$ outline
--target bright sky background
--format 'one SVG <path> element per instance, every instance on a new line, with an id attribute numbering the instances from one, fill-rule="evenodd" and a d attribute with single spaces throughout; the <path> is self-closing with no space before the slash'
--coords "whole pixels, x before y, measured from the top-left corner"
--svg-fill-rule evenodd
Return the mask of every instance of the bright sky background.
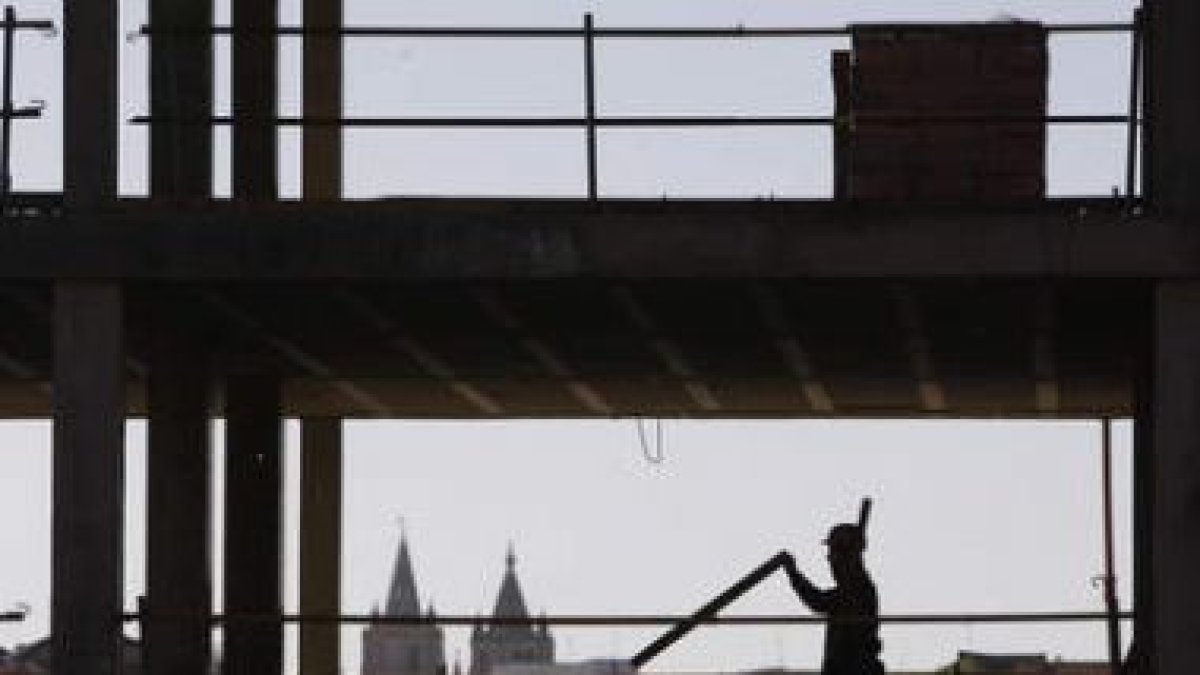
<path id="1" fill-rule="evenodd" d="M 862 495 L 876 498 L 869 557 L 885 612 L 1099 610 L 1102 596 L 1089 582 L 1103 564 L 1097 422 L 666 422 L 666 463 L 652 466 L 643 457 L 632 420 L 602 422 L 351 423 L 346 436 L 345 610 L 359 613 L 382 601 L 398 535 L 397 517 L 405 517 L 421 594 L 445 614 L 486 613 L 494 601 L 510 540 L 530 607 L 553 614 L 688 613 L 783 546 L 817 579 L 827 581 L 820 539 L 830 524 L 853 517 Z M 1134 3 L 1124 0 L 948 2 L 722 0 L 492 1 L 345 0 L 349 24 L 578 26 L 585 11 L 594 12 L 598 26 L 838 25 L 865 20 L 984 20 L 1010 15 L 1054 21 L 1128 20 Z M 576 42 L 499 43 L 372 40 L 348 44 L 346 106 L 349 115 L 554 115 L 580 112 L 582 52 Z M 829 111 L 828 52 L 839 40 L 675 43 L 615 41 L 600 46 L 600 113 L 822 114 Z M 359 197 L 406 194 L 582 194 L 582 134 L 577 132 L 348 132 L 346 193 Z M 827 131 L 607 132 L 600 139 L 602 194 L 647 196 L 826 196 L 830 174 Z M 0 423 L 0 511 L 6 514 L 0 546 L 0 608 L 27 602 L 34 610 L 25 624 L 0 627 L 0 646 L 37 639 L 47 631 L 50 563 L 49 425 L 43 422 Z M 960 649 L 1035 652 L 1098 660 L 1105 653 L 1101 624 L 1082 626 L 949 626 L 885 629 L 885 658 L 891 668 L 943 665 Z M 47 100 L 46 120 L 16 123 L 17 189 L 58 189 L 61 172 L 60 40 L 27 34 L 19 44 L 17 101 Z M 1051 112 L 1121 112 L 1126 108 L 1128 55 L 1125 37 L 1071 37 L 1052 40 Z M 702 630 L 652 664 L 657 669 L 713 670 L 780 665 L 811 667 L 819 661 L 819 630 L 800 628 Z M 1123 181 L 1123 129 L 1051 129 L 1048 174 L 1054 194 L 1104 194 Z M 143 575 L 144 427 L 135 422 L 129 432 L 128 605 L 141 592 Z M 657 630 L 556 629 L 560 659 L 630 656 Z M 1122 423 L 1116 436 L 1121 598 L 1129 604 L 1129 428 Z M 145 39 L 123 42 L 123 115 L 145 113 Z M 139 195 L 145 186 L 145 130 L 128 126 L 122 130 L 122 190 Z M 734 608 L 751 614 L 801 611 L 783 583 L 769 582 Z M 284 46 L 283 112 L 297 111 L 299 44 Z M 297 193 L 298 133 L 283 134 L 283 194 Z M 295 426 L 289 426 L 289 546 L 295 541 Z M 17 2 L 21 16 L 60 17 L 57 0 Z M 122 30 L 131 33 L 145 20 L 144 1 L 123 2 Z M 346 629 L 347 672 L 357 672 L 358 629 Z M 468 655 L 463 631 L 449 628 L 449 657 Z M 217 158 L 218 192 L 228 192 L 227 156 Z M 299 0 L 283 0 L 283 22 L 297 22 Z"/>

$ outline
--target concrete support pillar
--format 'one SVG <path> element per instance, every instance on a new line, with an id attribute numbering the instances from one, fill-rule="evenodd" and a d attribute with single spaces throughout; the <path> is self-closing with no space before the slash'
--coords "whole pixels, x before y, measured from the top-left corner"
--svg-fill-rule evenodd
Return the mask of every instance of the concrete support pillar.
<path id="1" fill-rule="evenodd" d="M 1200 42 L 1194 37 L 1200 33 L 1200 4 L 1192 0 L 1154 0 L 1146 3 L 1148 38 L 1146 70 L 1147 83 L 1146 137 L 1148 148 L 1146 168 L 1149 194 L 1154 209 L 1164 215 L 1195 215 L 1200 209 L 1200 189 L 1196 186 L 1200 176 L 1200 129 L 1196 123 L 1200 118 L 1200 80 L 1194 75 L 1194 64 L 1200 61 Z"/>
<path id="2" fill-rule="evenodd" d="M 1149 547 L 1152 579 L 1139 572 L 1139 589 L 1138 612 L 1146 612 L 1139 622 L 1139 648 L 1149 656 L 1153 675 L 1178 675 L 1195 672 L 1200 656 L 1196 614 L 1200 609 L 1200 480 L 1200 283 L 1162 282 L 1157 286 L 1152 390 L 1149 396 L 1149 429 L 1143 434 L 1153 451 L 1138 458 L 1135 471 L 1153 476 L 1152 485 L 1138 480 L 1141 491 L 1136 500 L 1151 512 L 1137 517 L 1139 556 Z M 1155 0 L 1146 3 L 1147 39 L 1146 68 L 1146 190 L 1154 213 L 1194 225 L 1200 210 L 1200 85 L 1192 67 L 1200 58 L 1200 4 L 1191 0 Z M 1141 644 L 1141 636 L 1149 636 L 1150 644 Z"/>
<path id="3" fill-rule="evenodd" d="M 149 675 L 208 675 L 211 658 L 211 631 L 206 617 L 212 612 L 211 566 L 211 457 L 208 372 L 205 367 L 206 357 L 196 336 L 188 335 L 185 323 L 169 321 L 156 327 L 151 356 L 148 389 L 147 546 L 147 584 L 146 607 L 150 617 L 143 625 L 145 671 Z"/>
<path id="4" fill-rule="evenodd" d="M 301 521 L 300 538 L 300 613 L 307 615 L 332 615 L 340 612 L 342 491 L 342 424 L 339 418 L 307 418 L 302 421 Z M 339 623 L 303 623 L 300 632 L 300 675 L 338 675 L 340 662 Z"/>
<path id="5" fill-rule="evenodd" d="M 224 635 L 223 672 L 227 675 L 277 675 L 282 672 L 283 631 L 278 619 L 282 612 L 282 421 L 280 417 L 280 386 L 278 378 L 271 374 L 252 372 L 232 375 L 227 384 L 225 396 L 226 428 L 226 474 L 224 584 L 224 607 L 226 614 L 254 616 L 259 620 L 232 620 L 226 624 Z"/>
<path id="6" fill-rule="evenodd" d="M 233 152 L 233 195 L 235 199 L 274 200 L 278 193 L 278 163 L 276 118 L 278 109 L 277 77 L 277 39 L 272 31 L 277 27 L 278 0 L 233 0 L 232 14 L 233 120 L 232 138 Z"/>
<path id="7" fill-rule="evenodd" d="M 150 132 L 150 192 L 153 197 L 183 200 L 207 200 L 212 195 L 213 134 L 211 126 L 200 122 L 213 111 L 213 38 L 206 30 L 212 25 L 214 14 L 213 0 L 150 0 L 149 17 L 152 32 L 150 51 L 150 112 L 154 120 Z"/>
<path id="8" fill-rule="evenodd" d="M 304 38 L 304 115 L 309 118 L 337 119 L 342 114 L 342 40 L 340 35 L 330 32 L 322 35 L 309 35 Z M 303 194 L 306 199 L 335 200 L 342 196 L 342 129 L 337 126 L 309 126 L 304 129 L 303 144 Z M 342 27 L 342 0 L 304 0 L 304 21 L 307 28 L 332 30 Z"/>
<path id="9" fill-rule="evenodd" d="M 334 418 L 309 418 L 302 421 L 302 462 L 300 564 L 300 610 L 302 614 L 336 614 L 340 612 L 342 472 L 341 420 Z M 331 32 L 323 35 L 309 35 L 304 38 L 303 72 L 304 116 L 311 118 L 338 118 L 342 111 L 342 37 Z M 342 197 L 342 129 L 336 126 L 308 126 L 303 131 L 303 198 L 313 200 L 336 200 Z M 340 666 L 340 624 L 320 622 L 302 624 L 300 632 L 300 675 L 338 675 Z M 342 26 L 342 0 L 304 0 L 304 24 L 309 28 L 333 30 Z"/>
<path id="10" fill-rule="evenodd" d="M 117 181 L 118 108 L 118 0 L 66 0 L 63 4 L 64 16 L 63 73 L 63 165 L 64 199 L 69 214 L 81 218 L 115 196 Z"/>
<path id="11" fill-rule="evenodd" d="M 51 631 L 54 672 L 59 675 L 117 675 L 120 671 L 122 598 L 123 594 L 124 416 L 123 306 L 120 284 L 111 282 L 59 281 L 54 290 L 53 549 Z"/>
<path id="12" fill-rule="evenodd" d="M 1152 613 L 1153 636 L 1151 672 L 1157 675 L 1184 675 L 1196 672 L 1200 659 L 1200 633 L 1197 629 L 1197 612 L 1200 608 L 1200 436 L 1200 282 L 1160 282 L 1156 296 L 1155 382 L 1153 394 L 1153 489 L 1152 556 L 1153 582 Z"/>

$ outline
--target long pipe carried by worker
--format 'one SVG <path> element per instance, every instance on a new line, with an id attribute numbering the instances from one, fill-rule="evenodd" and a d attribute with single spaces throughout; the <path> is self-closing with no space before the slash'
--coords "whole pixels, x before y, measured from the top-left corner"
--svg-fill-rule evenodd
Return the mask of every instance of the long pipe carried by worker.
<path id="1" fill-rule="evenodd" d="M 721 610 L 780 568 L 785 565 L 788 555 L 786 551 L 780 551 L 729 587 L 689 617 L 679 622 L 636 654 L 630 662 L 635 669 L 641 667 L 702 623 L 712 618 Z M 865 498 L 861 502 L 857 526 L 865 539 L 872 504 L 871 499 Z"/>
<path id="2" fill-rule="evenodd" d="M 719 611 L 785 564 L 787 555 L 785 551 L 781 551 L 735 583 L 688 618 L 678 623 L 665 633 L 644 648 L 632 658 L 631 663 L 635 668 L 639 668 L 700 624 L 716 615 Z"/>

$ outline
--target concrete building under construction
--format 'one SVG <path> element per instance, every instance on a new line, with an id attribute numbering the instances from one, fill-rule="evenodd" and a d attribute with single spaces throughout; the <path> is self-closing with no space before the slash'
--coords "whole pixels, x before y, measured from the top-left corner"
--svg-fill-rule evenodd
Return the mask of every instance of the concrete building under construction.
<path id="1" fill-rule="evenodd" d="M 1145 673 L 1191 675 L 1200 663 L 1195 616 L 1200 607 L 1200 212 L 1200 40 L 1200 2 L 1152 0 L 1135 25 L 948 28 L 779 29 L 769 34 L 849 36 L 854 55 L 835 57 L 840 109 L 829 119 L 633 119 L 598 115 L 593 74 L 595 41 L 637 36 L 751 38 L 755 30 L 635 29 L 473 29 L 475 35 L 576 39 L 586 46 L 583 115 L 541 120 L 349 118 L 341 112 L 342 42 L 356 35 L 449 35 L 454 29 L 343 26 L 340 0 L 305 0 L 303 26 L 282 29 L 272 0 L 232 0 L 232 25 L 213 27 L 213 0 L 150 0 L 150 198 L 119 199 L 116 161 L 121 115 L 118 0 L 65 1 L 62 195 L 8 195 L 0 238 L 0 410 L 8 417 L 53 417 L 53 535 L 52 654 L 56 674 L 105 675 L 119 673 L 123 621 L 140 621 L 149 673 L 204 674 L 212 657 L 213 568 L 224 569 L 222 669 L 227 673 L 266 675 L 282 672 L 281 419 L 303 420 L 301 613 L 329 618 L 339 614 L 341 418 L 668 417 L 847 417 L 866 416 L 1133 417 L 1135 432 L 1135 638 Z M 595 141 L 602 129 L 643 125 L 799 125 L 819 122 L 837 128 L 839 201 L 601 199 L 597 185 Z M 571 127 L 582 131 L 589 180 L 577 199 L 342 199 L 341 130 L 358 125 L 451 126 Z M 1142 167 L 1119 198 L 1046 199 L 1038 162 L 1045 124 L 1071 121 L 1044 115 L 1040 35 L 1089 30 L 1132 31 L 1142 79 L 1131 114 Z M 122 616 L 124 420 L 148 418 L 147 594 L 143 612 Z M 928 110 L 865 83 L 874 53 L 913 46 L 913 68 L 942 49 L 975 50 L 974 74 L 1012 67 L 992 85 L 957 95 L 965 80 L 951 74 L 929 86 Z M 289 118 L 278 111 L 278 39 L 304 33 L 303 113 Z M 300 661 L 305 674 L 338 672 L 338 633 L 332 621 L 302 623 Z M 278 129 L 303 126 L 303 202 L 278 200 Z M 225 418 L 223 559 L 213 561 L 210 419 Z M 214 117 L 213 34 L 229 37 L 232 53 L 232 114 Z M 232 200 L 213 200 L 213 125 L 232 127 Z M 881 143 L 926 144 L 894 171 L 875 150 Z M 999 52 L 974 44 L 997 34 Z M 971 158 L 941 149 L 972 145 Z M 8 101 L 5 127 L 21 115 Z M 9 33 L 29 27 L 10 16 Z"/>

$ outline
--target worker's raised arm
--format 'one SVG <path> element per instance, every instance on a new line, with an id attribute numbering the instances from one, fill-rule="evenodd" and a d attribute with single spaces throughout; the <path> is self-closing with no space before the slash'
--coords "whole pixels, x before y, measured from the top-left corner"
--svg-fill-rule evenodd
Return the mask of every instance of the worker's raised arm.
<path id="1" fill-rule="evenodd" d="M 790 583 L 798 597 L 811 611 L 821 614 L 828 614 L 832 605 L 832 595 L 830 591 L 823 591 L 814 585 L 798 570 L 793 556 L 789 553 L 785 553 L 784 568 Z"/>

